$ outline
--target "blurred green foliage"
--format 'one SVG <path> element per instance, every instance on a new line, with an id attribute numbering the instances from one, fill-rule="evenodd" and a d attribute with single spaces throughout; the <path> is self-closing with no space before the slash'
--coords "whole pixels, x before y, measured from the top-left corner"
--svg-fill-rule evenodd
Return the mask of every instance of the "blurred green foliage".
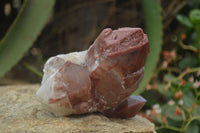
<path id="1" fill-rule="evenodd" d="M 192 28 L 194 29 L 196 33 L 195 32 L 196 36 L 196 41 L 195 43 L 199 45 L 200 45 L 200 9 L 194 9 L 189 12 L 189 17 L 188 17 L 184 15 L 177 15 L 177 20 L 182 24 L 188 28 L 190 29 Z"/>
<path id="2" fill-rule="evenodd" d="M 151 78 L 158 62 L 160 53 L 161 52 L 162 42 L 163 31 L 162 27 L 161 8 L 160 4 L 160 0 L 143 0 L 143 6 L 144 10 L 145 18 L 147 33 L 149 41 L 150 49 L 150 53 L 146 60 L 144 77 L 139 87 L 134 94 L 134 95 L 138 95 L 139 94 L 145 90 L 145 87 Z"/>
<path id="3" fill-rule="evenodd" d="M 9 29 L 4 37 L 0 42 L 0 77 L 1 77 L 7 72 L 22 58 L 24 54 L 31 46 L 36 39 L 39 34 L 47 21 L 52 10 L 55 2 L 55 0 L 41 0 L 43 1 L 35 0 L 24 0 L 23 6 L 22 7 L 16 18 Z"/>
<path id="4" fill-rule="evenodd" d="M 185 31 L 181 33 L 176 46 L 170 51 L 163 51 L 162 53 L 164 59 L 161 64 L 156 70 L 155 76 L 152 80 L 147 89 L 143 94 L 144 97 L 148 97 L 149 93 L 152 93 L 152 95 L 159 95 L 154 100 L 148 99 L 147 105 L 149 109 L 148 108 L 146 114 L 148 118 L 153 120 L 156 124 L 156 128 L 158 133 L 172 132 L 191 133 L 200 133 L 200 66 L 200 35 L 199 37 L 200 30 L 199 28 L 200 24 L 200 10 L 195 8 L 186 15 L 181 14 L 177 15 L 177 19 L 179 23 L 183 25 L 183 29 L 185 26 Z"/>

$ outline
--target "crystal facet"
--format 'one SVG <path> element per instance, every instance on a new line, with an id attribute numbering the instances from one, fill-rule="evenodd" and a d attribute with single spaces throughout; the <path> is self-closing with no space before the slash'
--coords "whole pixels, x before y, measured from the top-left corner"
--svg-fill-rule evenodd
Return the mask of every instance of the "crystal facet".
<path id="1" fill-rule="evenodd" d="M 112 117 L 128 118 L 135 116 L 138 111 L 142 108 L 146 101 L 145 99 L 140 96 L 130 96 L 138 87 L 143 77 L 145 60 L 149 52 L 149 48 L 147 35 L 143 33 L 143 30 L 139 28 L 122 28 L 115 30 L 108 28 L 103 30 L 88 50 L 81 52 L 75 52 L 64 55 L 58 55 L 49 59 L 44 66 L 44 74 L 41 86 L 37 92 L 36 97 L 55 114 L 60 116 L 74 114 L 80 114 L 92 112 L 101 112 L 106 115 Z"/>

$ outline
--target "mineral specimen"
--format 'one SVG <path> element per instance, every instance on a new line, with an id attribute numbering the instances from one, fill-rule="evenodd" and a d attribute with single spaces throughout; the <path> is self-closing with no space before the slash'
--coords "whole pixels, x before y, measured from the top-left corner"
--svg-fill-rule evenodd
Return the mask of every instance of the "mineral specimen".
<path id="1" fill-rule="evenodd" d="M 92 112 L 100 112 L 108 116 L 112 117 L 129 118 L 135 116 L 138 111 L 142 108 L 146 101 L 145 99 L 140 96 L 130 96 L 138 87 L 143 77 L 145 60 L 149 52 L 149 48 L 147 35 L 143 33 L 143 30 L 139 28 L 122 28 L 115 30 L 108 28 L 103 30 L 87 51 L 70 53 L 65 55 L 58 55 L 49 59 L 44 66 L 44 74 L 41 87 L 38 90 L 36 95 L 38 99 L 48 107 L 50 111 L 59 116 L 74 114 L 80 114 Z"/>

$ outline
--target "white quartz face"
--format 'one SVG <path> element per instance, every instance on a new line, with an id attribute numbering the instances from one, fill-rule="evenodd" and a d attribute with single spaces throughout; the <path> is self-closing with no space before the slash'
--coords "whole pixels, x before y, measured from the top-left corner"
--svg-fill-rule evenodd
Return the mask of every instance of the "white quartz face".
<path id="1" fill-rule="evenodd" d="M 55 76 L 58 72 L 58 71 L 66 61 L 70 61 L 71 62 L 79 65 L 84 64 L 87 51 L 82 51 L 84 52 L 75 52 L 67 54 L 58 55 L 49 59 L 48 60 L 45 65 L 43 71 L 44 73 L 42 81 L 41 86 L 37 92 L 36 95 L 37 99 L 42 103 L 49 108 L 49 110 L 53 112 L 54 114 L 58 116 L 69 115 L 74 113 L 74 110 L 72 109 L 70 104 L 68 105 L 70 106 L 61 106 L 63 102 L 69 101 L 68 102 L 70 103 L 68 96 L 66 92 L 60 91 L 55 91 L 54 88 L 57 81 L 55 80 Z M 58 98 L 62 98 L 62 100 L 58 102 L 52 103 L 50 105 L 50 99 L 60 99 Z"/>
<path id="2" fill-rule="evenodd" d="M 37 92 L 37 98 L 55 114 L 60 116 L 74 114 L 82 114 L 94 112 L 100 112 L 111 117 L 126 118 L 130 118 L 136 115 L 136 114 L 142 107 L 146 101 L 137 97 L 131 97 L 132 93 L 137 89 L 143 77 L 145 60 L 148 55 L 149 51 L 148 39 L 146 34 L 144 34 L 143 30 L 139 28 L 127 28 L 121 28 L 117 30 L 113 30 L 109 28 L 104 29 L 87 51 L 70 53 L 68 54 L 58 55 L 49 59 L 44 66 L 44 73 L 41 86 Z"/>

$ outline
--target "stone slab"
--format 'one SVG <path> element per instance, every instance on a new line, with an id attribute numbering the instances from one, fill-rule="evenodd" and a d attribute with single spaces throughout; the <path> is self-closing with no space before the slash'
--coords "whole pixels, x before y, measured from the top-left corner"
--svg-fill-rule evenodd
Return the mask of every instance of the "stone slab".
<path id="1" fill-rule="evenodd" d="M 40 85 L 11 85 L 9 86 L 0 86 L 0 132 L 5 133 L 11 132 L 18 133 L 29 132 L 52 133 L 56 132 L 71 133 L 96 133 L 100 132 L 111 133 L 154 133 L 155 129 L 154 124 L 142 117 L 137 115 L 133 118 L 129 119 L 124 119 L 108 118 L 98 113 L 83 115 L 78 115 L 66 117 L 58 117 L 54 116 L 51 112 L 47 111 L 45 107 L 40 104 L 36 99 L 35 94 Z"/>

